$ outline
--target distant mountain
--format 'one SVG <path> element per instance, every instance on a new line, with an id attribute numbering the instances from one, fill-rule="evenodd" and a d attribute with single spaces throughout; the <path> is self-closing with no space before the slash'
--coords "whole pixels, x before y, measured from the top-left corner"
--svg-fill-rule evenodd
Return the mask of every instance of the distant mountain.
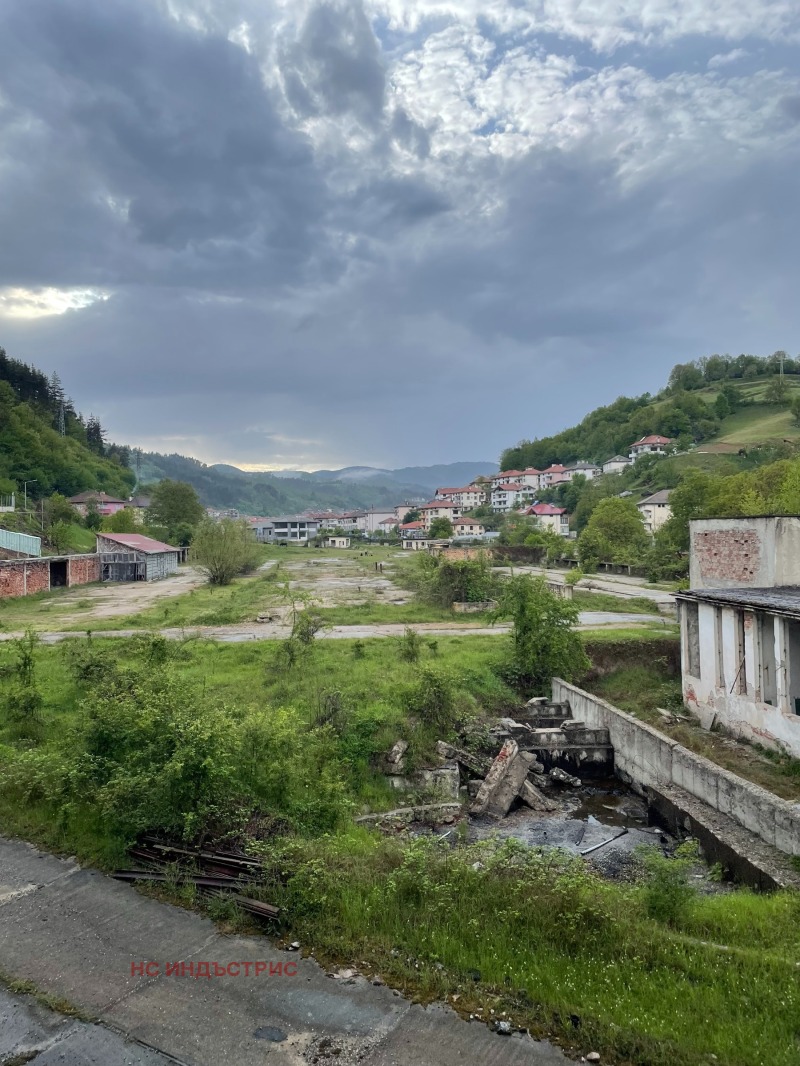
<path id="1" fill-rule="evenodd" d="M 459 463 L 407 468 L 394 471 L 369 467 L 350 467 L 339 470 L 248 472 L 227 464 L 206 465 L 194 459 L 175 454 L 146 453 L 140 458 L 140 480 L 145 483 L 166 478 L 186 481 L 195 486 L 205 506 L 238 509 L 245 514 L 274 515 L 313 509 L 344 510 L 371 507 L 392 507 L 404 501 L 422 501 L 429 498 L 438 486 L 465 484 L 480 474 L 490 474 L 498 468 L 494 463 Z"/>

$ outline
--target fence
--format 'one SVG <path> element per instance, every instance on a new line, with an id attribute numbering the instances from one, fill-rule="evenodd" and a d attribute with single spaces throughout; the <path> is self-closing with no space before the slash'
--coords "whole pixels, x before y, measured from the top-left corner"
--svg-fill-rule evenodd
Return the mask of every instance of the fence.
<path id="1" fill-rule="evenodd" d="M 0 528 L 0 548 L 9 551 L 22 555 L 33 557 L 41 557 L 41 538 Z"/>
<path id="2" fill-rule="evenodd" d="M 0 495 L 0 512 L 14 512 L 16 508 L 15 501 L 15 494 L 9 495 Z"/>

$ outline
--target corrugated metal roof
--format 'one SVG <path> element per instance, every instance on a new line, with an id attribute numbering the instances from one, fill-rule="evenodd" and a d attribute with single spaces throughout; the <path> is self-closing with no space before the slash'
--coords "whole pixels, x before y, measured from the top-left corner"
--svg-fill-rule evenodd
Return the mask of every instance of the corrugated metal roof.
<path id="1" fill-rule="evenodd" d="M 776 586 L 768 587 L 690 590 L 676 593 L 678 599 L 696 602 L 705 602 L 728 606 L 736 606 L 785 615 L 794 618 L 800 618 L 800 586 Z"/>
<path id="2" fill-rule="evenodd" d="M 167 552 L 179 552 L 180 549 L 140 534 L 129 534 L 101 533 L 98 538 L 110 541 L 147 554 L 155 554 Z"/>

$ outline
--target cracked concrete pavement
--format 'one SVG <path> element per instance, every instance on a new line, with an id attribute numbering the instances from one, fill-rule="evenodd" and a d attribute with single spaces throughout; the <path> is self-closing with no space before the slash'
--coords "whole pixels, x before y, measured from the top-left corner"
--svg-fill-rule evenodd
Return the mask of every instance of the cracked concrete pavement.
<path id="1" fill-rule="evenodd" d="M 29 997 L 0 991 L 0 1063 L 29 1060 L 40 1066 L 159 1066 L 171 1062 L 195 1065 L 294 1066 L 309 1063 L 372 1066 L 459 1066 L 466 1062 L 516 1066 L 564 1066 L 569 1062 L 560 1049 L 522 1034 L 497 1036 L 482 1023 L 465 1021 L 447 1007 L 414 1005 L 390 989 L 358 976 L 351 983 L 331 980 L 314 960 L 276 949 L 266 937 L 225 936 L 205 917 L 143 896 L 130 887 L 68 859 L 56 858 L 22 842 L 0 838 L 0 971 L 15 981 L 29 981 L 41 992 L 62 998 L 98 1021 L 92 1025 L 55 1013 Z M 165 976 L 167 962 L 224 964 L 244 960 L 297 964 L 297 976 L 232 976 L 205 978 Z M 132 964 L 158 963 L 158 975 L 132 972 Z"/>

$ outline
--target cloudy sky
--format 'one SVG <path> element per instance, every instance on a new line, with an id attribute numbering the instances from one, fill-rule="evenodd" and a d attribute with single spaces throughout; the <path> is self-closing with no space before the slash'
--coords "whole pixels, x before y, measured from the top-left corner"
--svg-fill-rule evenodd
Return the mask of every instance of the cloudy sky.
<path id="1" fill-rule="evenodd" d="M 100 415 L 113 440 L 256 468 L 387 465 L 495 458 L 504 446 L 570 425 L 599 403 L 661 387 L 672 363 L 715 352 L 799 350 L 798 260 L 800 249 L 800 7 L 795 0 L 181 0 L 0 0 L 0 342 L 10 354 L 60 374 L 80 409 Z"/>

